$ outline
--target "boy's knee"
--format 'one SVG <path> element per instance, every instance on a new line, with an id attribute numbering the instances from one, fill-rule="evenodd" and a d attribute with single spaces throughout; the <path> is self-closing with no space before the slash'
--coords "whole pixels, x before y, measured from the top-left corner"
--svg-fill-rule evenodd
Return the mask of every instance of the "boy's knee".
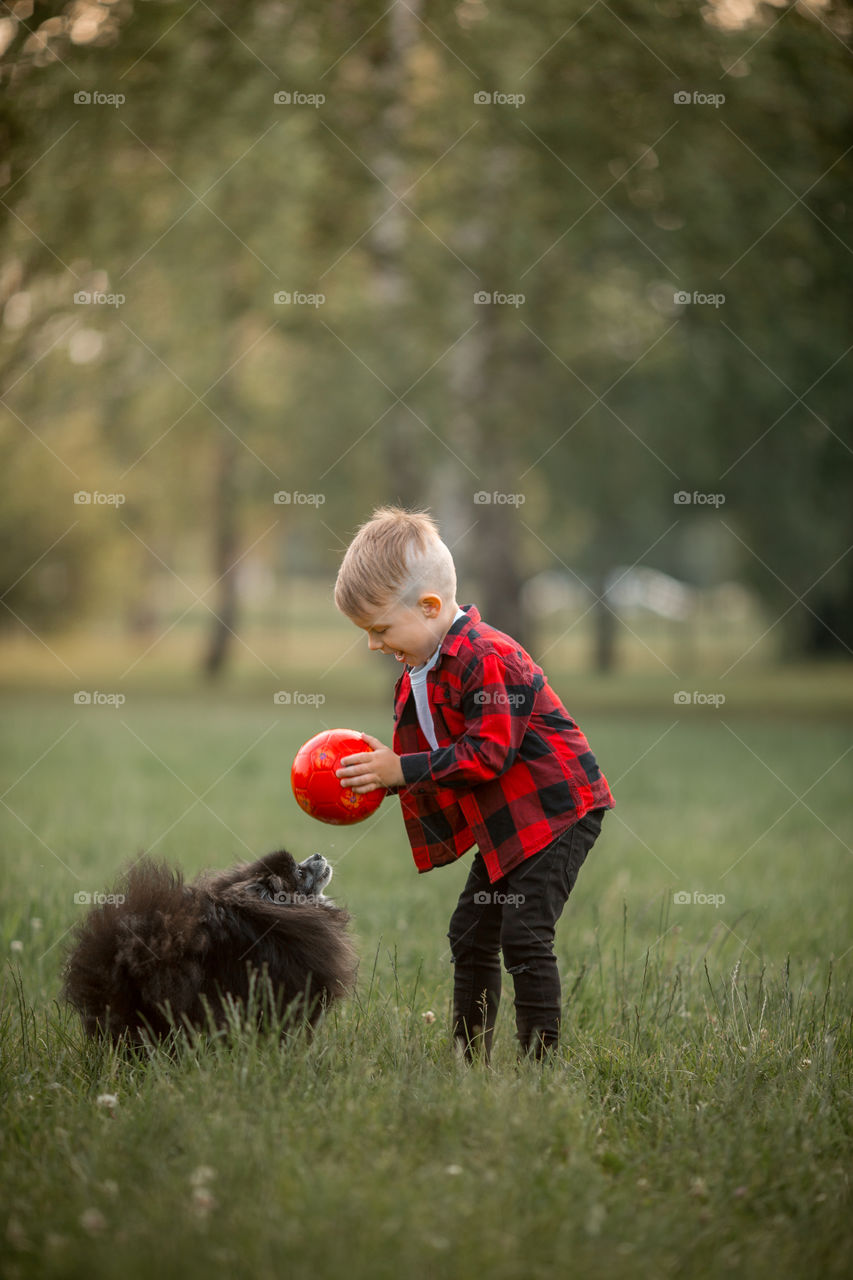
<path id="1" fill-rule="evenodd" d="M 473 964 L 485 959 L 475 942 L 473 931 L 469 930 L 450 931 L 447 935 L 450 947 L 452 964 Z"/>
<path id="2" fill-rule="evenodd" d="M 466 932 L 470 932 L 471 921 L 458 906 L 450 917 L 447 934 L 451 949 L 454 954 L 463 941 Z"/>
<path id="3" fill-rule="evenodd" d="M 504 927 L 501 936 L 501 949 L 506 969 L 509 973 L 522 972 L 526 969 L 537 965 L 553 956 L 554 931 L 545 929 L 534 930 L 520 923 L 518 927 Z"/>
<path id="4" fill-rule="evenodd" d="M 447 934 L 453 961 L 473 961 L 483 964 L 499 963 L 499 948 L 500 944 L 499 929 L 490 920 L 473 918 L 470 912 L 457 910 L 451 918 Z"/>
<path id="5" fill-rule="evenodd" d="M 477 965 L 486 969 L 501 969 L 501 955 L 496 944 L 475 936 L 474 929 L 463 929 L 458 933 L 447 933 L 447 940 L 450 944 L 451 960 L 453 964 Z"/>
<path id="6" fill-rule="evenodd" d="M 466 955 L 471 953 L 471 929 L 463 926 L 461 921 L 457 921 L 455 915 L 451 920 L 447 935 L 450 948 L 451 956 L 454 962 Z"/>

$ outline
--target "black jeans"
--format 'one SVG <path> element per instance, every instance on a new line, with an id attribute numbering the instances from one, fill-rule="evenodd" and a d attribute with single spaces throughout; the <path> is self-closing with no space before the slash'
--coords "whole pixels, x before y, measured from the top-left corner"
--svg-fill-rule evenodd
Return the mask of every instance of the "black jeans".
<path id="1" fill-rule="evenodd" d="M 600 832 L 604 809 L 592 810 L 548 845 L 491 884 L 480 852 L 475 855 L 469 875 L 451 919 L 448 933 L 455 970 L 453 1033 L 469 1061 L 480 1047 L 488 1062 L 501 990 L 500 951 L 514 982 L 516 1022 L 520 1056 L 528 1052 L 538 1057 L 558 1043 L 561 1009 L 561 986 L 553 947 L 556 923 L 574 886 L 580 868 Z"/>

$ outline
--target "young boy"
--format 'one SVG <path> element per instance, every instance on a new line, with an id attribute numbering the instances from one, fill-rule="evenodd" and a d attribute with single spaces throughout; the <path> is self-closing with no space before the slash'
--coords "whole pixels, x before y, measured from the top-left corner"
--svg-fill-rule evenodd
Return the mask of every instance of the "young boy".
<path id="1" fill-rule="evenodd" d="M 613 797 L 585 738 L 528 654 L 509 636 L 486 625 L 473 605 L 457 606 L 454 561 L 429 514 L 383 506 L 359 529 L 340 566 L 335 589 L 335 605 L 367 634 L 369 650 L 393 655 L 405 667 L 395 687 L 393 749 L 364 734 L 373 751 L 346 756 L 336 776 L 359 793 L 383 786 L 399 794 L 407 832 L 418 872 L 454 861 L 477 843 L 478 849 L 447 933 L 455 968 L 453 1036 L 468 1062 L 480 1049 L 488 1063 L 501 989 L 500 951 L 514 982 L 519 1055 L 541 1057 L 558 1043 L 562 992 L 553 947 L 555 926 Z"/>

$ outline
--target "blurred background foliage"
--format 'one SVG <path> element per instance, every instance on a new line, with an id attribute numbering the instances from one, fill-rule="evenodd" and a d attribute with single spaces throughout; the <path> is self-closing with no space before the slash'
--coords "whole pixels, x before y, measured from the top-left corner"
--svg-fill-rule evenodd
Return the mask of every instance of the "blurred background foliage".
<path id="1" fill-rule="evenodd" d="M 195 624 L 192 663 L 219 673 L 253 627 L 280 622 L 275 603 L 316 587 L 327 596 L 348 537 L 378 502 L 428 505 L 440 520 L 464 581 L 459 600 L 476 599 L 485 617 L 535 646 L 549 610 L 586 628 L 588 661 L 610 670 L 637 641 L 637 624 L 621 629 L 614 581 L 630 566 L 657 570 L 704 594 L 714 614 L 733 601 L 760 602 L 755 634 L 771 628 L 789 655 L 853 652 L 853 531 L 849 311 L 851 284 L 851 9 L 848 4 L 670 0 L 405 3 L 401 0 L 61 2 L 15 0 L 0 19 L 2 53 L 0 517 L 0 627 L 37 645 L 71 627 L 111 626 L 145 651 L 169 626 Z M 519 306 L 475 303 L 478 291 L 525 296 Z M 723 495 L 723 504 L 674 502 L 677 492 Z M 678 293 L 725 296 L 719 305 L 676 301 Z M 104 295 L 115 304 L 75 302 L 79 293 Z M 74 502 L 79 492 L 120 498 Z"/>

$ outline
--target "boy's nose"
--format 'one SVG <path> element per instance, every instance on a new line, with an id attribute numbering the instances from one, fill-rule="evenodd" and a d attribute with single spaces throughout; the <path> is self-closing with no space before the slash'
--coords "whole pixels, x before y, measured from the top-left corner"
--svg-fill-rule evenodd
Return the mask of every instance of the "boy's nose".
<path id="1" fill-rule="evenodd" d="M 372 637 L 368 635 L 368 644 L 370 651 L 374 650 L 381 649 L 382 645 L 382 641 L 376 637 Z"/>

